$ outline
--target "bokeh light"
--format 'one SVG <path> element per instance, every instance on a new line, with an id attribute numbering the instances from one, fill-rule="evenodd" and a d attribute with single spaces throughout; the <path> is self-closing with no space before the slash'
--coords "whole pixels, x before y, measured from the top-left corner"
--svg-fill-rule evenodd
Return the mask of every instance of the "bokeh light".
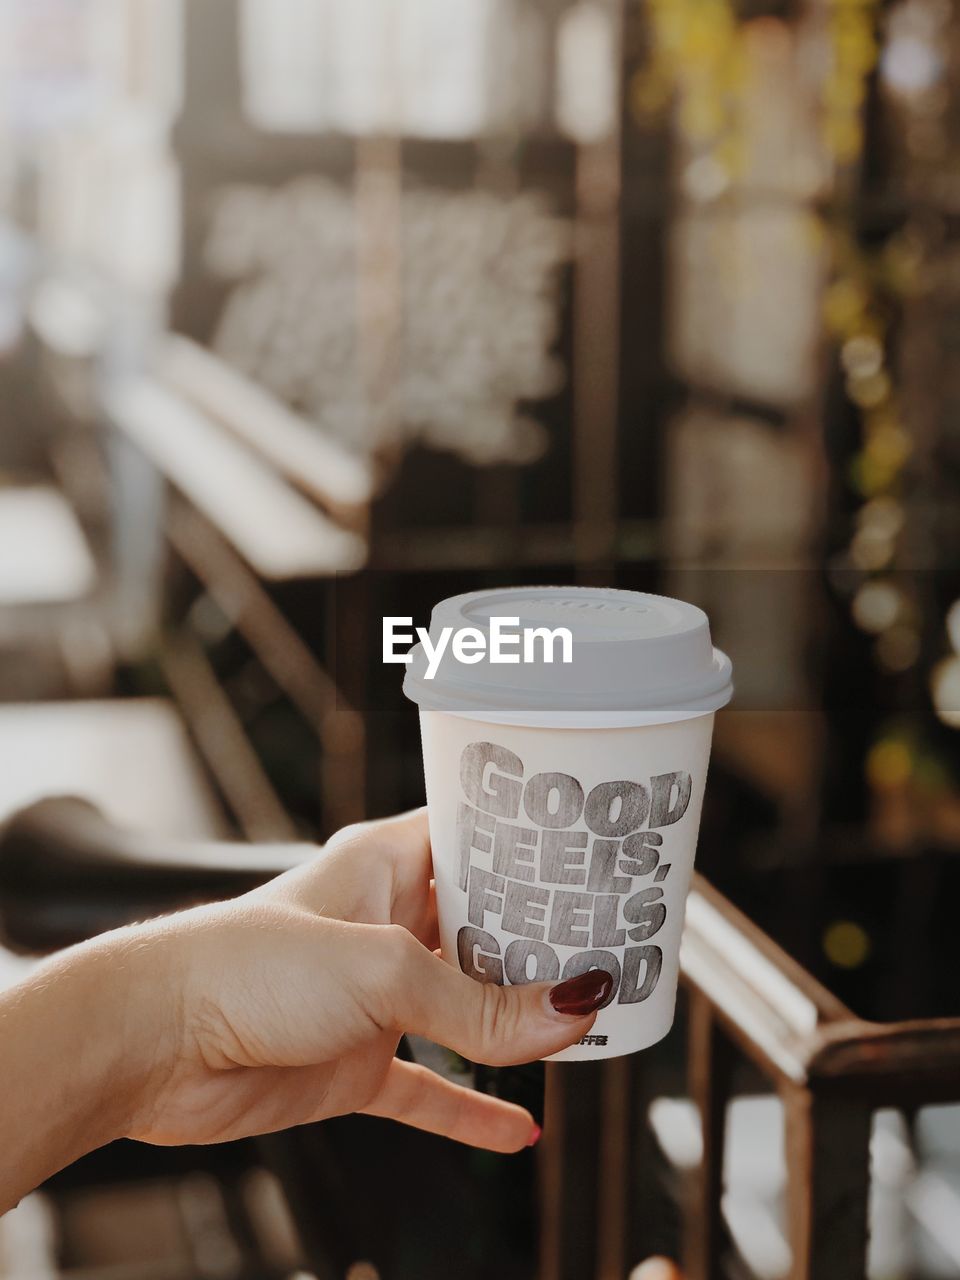
<path id="1" fill-rule="evenodd" d="M 823 950 L 830 962 L 838 967 L 845 969 L 855 969 L 863 965 L 869 957 L 872 949 L 869 936 L 864 928 L 856 922 L 847 920 L 839 920 L 830 924 L 823 933 Z"/>

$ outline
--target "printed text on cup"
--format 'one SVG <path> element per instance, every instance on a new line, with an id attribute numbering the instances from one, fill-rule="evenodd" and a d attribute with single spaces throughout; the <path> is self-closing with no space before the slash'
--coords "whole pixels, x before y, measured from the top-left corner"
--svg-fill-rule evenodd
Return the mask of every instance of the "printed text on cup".
<path id="1" fill-rule="evenodd" d="M 602 781 L 586 792 L 578 779 L 566 773 L 540 772 L 526 779 L 522 758 L 502 745 L 486 741 L 470 743 L 460 757 L 460 779 L 464 798 L 458 809 L 457 883 L 467 897 L 467 924 L 458 931 L 457 944 L 460 969 L 480 981 L 513 984 L 571 978 L 591 968 L 606 968 L 615 980 L 609 1001 L 630 1004 L 646 1000 L 655 989 L 662 969 L 662 948 L 649 941 L 661 931 L 668 915 L 662 884 L 670 871 L 660 830 L 681 821 L 689 806 L 692 784 L 689 773 L 674 770 L 650 777 L 648 784 L 627 780 Z M 578 949 L 562 968 L 556 947 Z M 490 928 L 515 937 L 503 947 Z"/>

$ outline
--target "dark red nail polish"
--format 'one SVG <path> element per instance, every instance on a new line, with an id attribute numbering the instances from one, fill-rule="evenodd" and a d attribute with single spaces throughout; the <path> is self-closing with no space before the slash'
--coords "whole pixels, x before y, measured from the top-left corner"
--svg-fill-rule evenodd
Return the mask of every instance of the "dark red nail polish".
<path id="1" fill-rule="evenodd" d="M 535 1122 L 529 1138 L 526 1144 L 527 1147 L 533 1147 L 539 1140 L 542 1133 L 542 1127 Z"/>
<path id="2" fill-rule="evenodd" d="M 549 993 L 550 1002 L 557 1012 L 568 1016 L 583 1017 L 599 1008 L 610 995 L 614 981 L 612 975 L 604 969 L 591 969 L 552 988 Z"/>

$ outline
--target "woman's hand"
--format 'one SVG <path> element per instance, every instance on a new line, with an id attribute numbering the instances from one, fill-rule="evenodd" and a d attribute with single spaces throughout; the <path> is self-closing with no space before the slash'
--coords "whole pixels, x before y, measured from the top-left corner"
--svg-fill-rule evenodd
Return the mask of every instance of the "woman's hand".
<path id="1" fill-rule="evenodd" d="M 553 988 L 544 983 L 510 988 L 479 984 L 439 959 L 426 815 L 422 812 L 346 829 L 315 860 L 242 897 L 118 931 L 61 954 L 0 1001 L 0 1070 L 15 1082 L 0 1109 L 0 1163 L 16 1162 L 17 1082 L 48 1103 L 35 1119 L 31 1155 L 41 1177 L 93 1146 L 122 1135 L 162 1144 L 219 1142 L 355 1111 L 385 1116 L 495 1151 L 516 1151 L 536 1138 L 536 1125 L 524 1109 L 458 1086 L 425 1069 L 393 1058 L 400 1034 L 419 1033 L 473 1060 L 493 1064 L 531 1061 L 579 1040 L 609 993 L 610 976 L 596 970 Z M 37 1162 L 37 1135 L 60 1098 L 60 1152 Z M 19 1045 L 2 1038 L 5 1028 L 19 1033 Z M 46 1072 L 55 1083 L 37 1094 Z"/>

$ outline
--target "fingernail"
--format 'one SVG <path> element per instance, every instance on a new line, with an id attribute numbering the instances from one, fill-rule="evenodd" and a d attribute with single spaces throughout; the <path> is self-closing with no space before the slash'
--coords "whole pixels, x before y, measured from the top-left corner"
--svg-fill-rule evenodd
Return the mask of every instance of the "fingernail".
<path id="1" fill-rule="evenodd" d="M 527 1147 L 532 1147 L 538 1143 L 542 1133 L 542 1127 L 535 1122 L 529 1138 L 526 1144 Z"/>
<path id="2" fill-rule="evenodd" d="M 613 976 L 605 969 L 592 969 L 559 984 L 549 991 L 549 1000 L 555 1011 L 563 1015 L 578 1017 L 583 1017 L 597 1009 L 604 1003 L 610 994 L 613 986 Z"/>

